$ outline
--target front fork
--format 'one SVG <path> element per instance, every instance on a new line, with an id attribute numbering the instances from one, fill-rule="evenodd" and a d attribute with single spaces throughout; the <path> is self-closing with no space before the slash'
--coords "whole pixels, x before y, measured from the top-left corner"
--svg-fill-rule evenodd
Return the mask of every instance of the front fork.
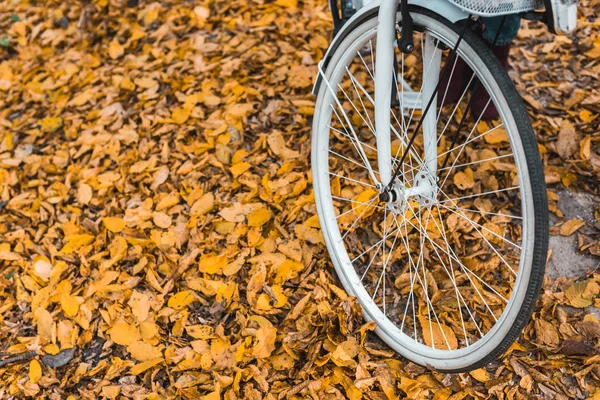
<path id="1" fill-rule="evenodd" d="M 396 86 L 394 76 L 396 58 L 394 53 L 396 40 L 396 18 L 399 0 L 382 0 L 379 10 L 376 50 L 375 79 L 375 118 L 376 138 L 381 190 L 389 185 L 392 177 L 391 130 L 391 105 L 392 91 Z M 423 110 L 433 95 L 432 105 L 427 111 L 426 115 L 422 115 L 423 121 L 424 165 L 420 168 L 431 177 L 435 177 L 437 168 L 436 95 L 435 91 L 439 78 L 441 58 L 441 50 L 437 48 L 435 40 L 426 32 L 423 44 L 423 73 L 422 86 L 416 107 Z M 398 133 L 401 137 L 401 142 L 407 143 L 413 132 L 403 132 L 402 126 Z M 400 98 L 400 113 L 404 112 L 405 105 Z M 402 84 L 403 76 L 397 76 L 398 83 Z M 408 113 L 413 114 L 410 108 Z"/>

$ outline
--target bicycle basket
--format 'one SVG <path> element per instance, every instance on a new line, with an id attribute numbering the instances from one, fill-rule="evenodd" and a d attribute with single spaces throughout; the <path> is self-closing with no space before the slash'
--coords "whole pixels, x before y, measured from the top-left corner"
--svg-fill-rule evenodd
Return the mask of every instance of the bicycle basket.
<path id="1" fill-rule="evenodd" d="M 544 0 L 449 0 L 450 2 L 467 11 L 473 14 L 483 16 L 491 16 L 509 14 L 541 9 L 544 9 Z"/>

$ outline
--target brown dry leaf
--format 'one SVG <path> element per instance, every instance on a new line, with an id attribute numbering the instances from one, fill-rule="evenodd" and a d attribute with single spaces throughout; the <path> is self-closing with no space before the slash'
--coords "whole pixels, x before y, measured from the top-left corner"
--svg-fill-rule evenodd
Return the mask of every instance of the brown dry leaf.
<path id="1" fill-rule="evenodd" d="M 79 188 L 77 194 L 77 200 L 82 204 L 87 204 L 91 201 L 93 194 L 93 189 L 88 185 L 84 183 L 83 183 L 79 185 Z"/>
<path id="2" fill-rule="evenodd" d="M 0 120 L 0 318 L 4 360 L 36 353 L 42 357 L 4 364 L 0 393 L 17 398 L 94 398 L 271 399 L 275 398 L 434 399 L 498 398 L 516 400 L 539 398 L 592 398 L 597 397 L 600 324 L 591 314 L 600 303 L 600 278 L 590 269 L 582 279 L 547 279 L 532 321 L 503 357 L 470 375 L 440 374 L 400 359 L 396 353 L 366 335 L 376 324 L 365 324 L 359 303 L 336 283 L 317 215 L 310 164 L 310 134 L 316 100 L 311 91 L 318 65 L 331 41 L 331 19 L 327 1 L 279 0 L 257 4 L 245 1 L 157 2 L 96 0 L 84 2 L 2 2 L 0 90 L 3 105 Z M 539 21 L 522 21 L 520 34 L 510 53 L 511 77 L 528 106 L 546 174 L 551 210 L 562 220 L 561 209 L 571 194 L 600 194 L 600 87 L 598 1 L 581 0 L 578 7 L 578 29 L 569 36 L 552 36 Z M 480 121 L 471 137 L 486 134 L 463 152 L 456 164 L 470 164 L 448 179 L 448 197 L 456 198 L 519 184 L 511 159 L 496 158 L 512 152 L 503 126 L 494 121 Z M 371 240 L 382 235 L 385 228 L 377 224 L 378 190 L 364 191 L 372 181 L 359 166 L 338 160 L 339 174 L 331 180 L 333 195 L 351 200 L 335 204 L 344 235 L 350 228 L 348 248 L 353 258 Z M 514 220 L 498 214 L 516 215 L 520 197 L 515 191 L 461 201 L 456 206 L 471 210 L 484 237 L 498 249 L 508 247 L 498 236 L 517 240 L 520 232 Z M 460 261 L 484 280 L 514 279 L 467 221 L 453 213 L 445 222 Z M 460 319 L 453 311 L 454 289 L 433 251 L 422 252 L 428 285 L 442 321 L 462 343 Z M 570 239 L 593 270 L 599 249 L 595 208 L 585 206 L 586 225 L 575 231 L 568 212 L 565 224 L 553 227 L 556 234 L 574 229 Z M 391 263 L 390 302 L 402 305 L 411 284 L 407 263 Z M 419 202 L 411 201 L 410 208 L 388 218 L 391 224 L 424 226 L 433 241 L 445 243 L 426 216 L 418 221 Z M 493 323 L 476 292 L 462 292 L 481 328 Z M 352 112 L 360 140 L 370 147 L 376 143 L 364 119 Z M 421 77 L 420 49 L 403 58 L 405 71 Z M 404 239 L 418 240 L 418 231 L 398 236 L 392 256 L 406 257 Z M 468 285 L 468 276 L 442 253 L 446 267 L 452 267 L 459 285 Z M 347 140 L 338 153 L 360 162 L 356 149 Z M 493 309 L 502 302 L 481 284 L 482 294 Z M 418 287 L 418 314 L 428 308 Z M 428 321 L 417 321 L 418 335 L 427 334 Z M 437 346 L 443 347 L 445 328 L 436 329 Z M 369 223 L 350 226 L 363 210 Z M 376 166 L 376 153 L 365 146 L 368 160 Z M 440 151 L 450 145 L 451 137 L 440 138 Z M 468 115 L 464 138 L 476 122 Z M 355 77 L 369 79 L 358 63 Z M 394 136 L 393 152 L 403 150 Z"/>
<path id="3" fill-rule="evenodd" d="M 458 172 L 454 175 L 454 182 L 457 187 L 462 190 L 471 188 L 475 185 L 473 172 L 471 168 L 467 168 L 462 171 Z"/>
<path id="4" fill-rule="evenodd" d="M 419 321 L 423 332 L 423 339 L 428 346 L 434 346 L 438 349 L 449 349 L 453 350 L 458 348 L 458 341 L 452 329 L 447 325 L 434 321 L 430 321 L 426 316 L 418 316 Z"/>
<path id="5" fill-rule="evenodd" d="M 585 225 L 585 221 L 578 219 L 572 219 L 570 220 L 565 222 L 561 225 L 560 230 L 560 234 L 564 236 L 569 236 L 576 232 L 578 230 Z"/>
<path id="6" fill-rule="evenodd" d="M 560 131 L 558 135 L 558 139 L 556 143 L 556 150 L 559 155 L 564 159 L 568 158 L 577 151 L 578 147 L 577 135 L 575 129 L 573 125 L 570 121 L 565 119 L 561 124 Z"/>
<path id="7" fill-rule="evenodd" d="M 535 320 L 536 335 L 539 342 L 540 342 L 551 347 L 555 347 L 558 346 L 560 340 L 558 331 L 556 329 L 550 322 L 543 320 Z"/>
<path id="8" fill-rule="evenodd" d="M 166 229 L 170 227 L 172 223 L 172 220 L 170 216 L 162 212 L 154 212 L 153 215 L 153 221 L 155 225 L 161 228 Z"/>

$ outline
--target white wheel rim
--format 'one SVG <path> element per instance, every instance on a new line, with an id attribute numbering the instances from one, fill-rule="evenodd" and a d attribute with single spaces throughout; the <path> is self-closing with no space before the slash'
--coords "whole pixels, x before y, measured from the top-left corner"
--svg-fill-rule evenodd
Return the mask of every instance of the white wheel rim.
<path id="1" fill-rule="evenodd" d="M 518 273 L 510 299 L 497 323 L 488 331 L 484 337 L 467 347 L 455 350 L 439 350 L 415 341 L 404 333 L 386 317 L 380 308 L 370 298 L 353 266 L 344 244 L 336 221 L 328 166 L 329 124 L 331 112 L 326 109 L 332 97 L 323 84 L 316 110 L 314 124 L 312 164 L 316 201 L 322 228 L 333 263 L 346 290 L 357 297 L 363 307 L 366 319 L 377 322 L 376 332 L 389 345 L 403 355 L 420 364 L 427 364 L 440 369 L 458 369 L 466 367 L 486 355 L 500 344 L 517 317 L 526 294 L 533 254 L 533 202 L 523 148 L 518 136 L 518 131 L 514 119 L 503 116 L 507 101 L 502 97 L 497 97 L 485 79 L 486 89 L 492 94 L 500 112 L 508 134 L 521 186 L 521 209 L 524 217 L 523 221 L 522 246 Z M 329 66 L 348 64 L 365 39 L 374 35 L 376 21 L 372 19 L 350 34 L 344 41 L 330 62 Z M 437 31 L 433 33 L 439 38 L 456 40 L 457 34 L 426 15 L 414 14 L 415 24 L 431 27 L 434 23 Z M 341 71 L 331 68 L 327 71 L 328 78 L 335 82 L 344 75 Z M 469 62 L 470 66 L 487 78 L 491 78 L 489 71 L 479 69 L 476 63 Z M 462 55 L 475 52 L 464 41 L 461 49 Z"/>

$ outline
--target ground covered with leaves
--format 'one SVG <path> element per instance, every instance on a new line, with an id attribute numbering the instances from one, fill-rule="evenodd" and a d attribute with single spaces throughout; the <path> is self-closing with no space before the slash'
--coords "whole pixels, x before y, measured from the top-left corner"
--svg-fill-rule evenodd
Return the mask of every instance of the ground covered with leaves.
<path id="1" fill-rule="evenodd" d="M 310 92 L 317 65 L 329 43 L 331 24 L 326 2 L 312 0 L 164 2 L 101 0 L 90 2 L 2 2 L 0 9 L 0 398 L 39 397 L 53 399 L 135 398 L 278 399 L 282 398 L 419 399 L 507 398 L 600 399 L 600 297 L 600 275 L 593 271 L 577 279 L 547 281 L 533 318 L 518 342 L 497 362 L 468 374 L 441 374 L 407 362 L 381 343 L 362 320 L 360 306 L 339 287 L 323 244 L 315 209 L 308 158 L 314 99 Z M 551 233 L 576 236 L 580 253 L 600 256 L 600 212 L 595 210 L 596 222 L 565 220 L 557 206 L 558 191 L 568 189 L 598 195 L 600 186 L 600 2 L 583 0 L 578 31 L 568 37 L 551 37 L 541 25 L 526 22 L 512 54 L 513 78 L 528 104 L 543 154 L 552 212 L 559 218 Z"/>

